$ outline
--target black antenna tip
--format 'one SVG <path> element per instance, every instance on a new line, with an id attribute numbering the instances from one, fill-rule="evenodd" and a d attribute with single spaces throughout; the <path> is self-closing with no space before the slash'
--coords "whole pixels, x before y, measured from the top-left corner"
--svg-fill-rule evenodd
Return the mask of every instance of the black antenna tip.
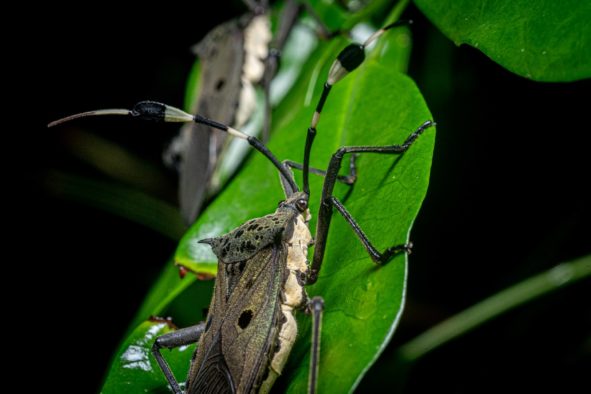
<path id="1" fill-rule="evenodd" d="M 383 30 L 388 30 L 392 28 L 405 25 L 409 25 L 413 24 L 413 20 L 409 20 L 399 20 L 388 25 L 383 28 Z"/>

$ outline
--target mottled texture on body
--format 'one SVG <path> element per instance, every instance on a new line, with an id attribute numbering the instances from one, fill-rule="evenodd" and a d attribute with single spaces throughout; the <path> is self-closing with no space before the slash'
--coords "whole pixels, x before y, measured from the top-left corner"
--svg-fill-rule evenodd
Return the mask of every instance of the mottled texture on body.
<path id="1" fill-rule="evenodd" d="M 297 193 L 281 204 L 274 214 L 251 220 L 229 233 L 219 237 L 199 241 L 210 244 L 218 259 L 218 275 L 204 333 L 201 338 L 192 364 L 187 385 L 187 393 L 232 392 L 238 393 L 267 392 L 283 369 L 297 335 L 297 327 L 293 311 L 305 306 L 308 299 L 302 284 L 307 272 L 307 250 L 312 238 L 307 227 L 309 216 L 307 208 L 302 212 L 296 207 L 296 202 L 308 197 L 301 193 Z"/>

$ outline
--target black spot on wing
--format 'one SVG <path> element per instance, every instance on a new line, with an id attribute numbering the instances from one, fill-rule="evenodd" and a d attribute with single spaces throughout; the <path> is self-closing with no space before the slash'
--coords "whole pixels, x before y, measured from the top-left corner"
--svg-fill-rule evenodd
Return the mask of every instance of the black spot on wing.
<path id="1" fill-rule="evenodd" d="M 246 329 L 250 323 L 252 319 L 253 315 L 253 311 L 248 309 L 242 312 L 238 320 L 238 324 L 241 329 Z"/>
<path id="2" fill-rule="evenodd" d="M 246 266 L 247 261 L 238 261 L 240 262 L 228 263 L 223 265 L 226 276 L 226 288 L 225 292 L 226 296 L 226 300 L 233 293 L 234 289 L 239 282 L 243 272 Z"/>
<path id="3" fill-rule="evenodd" d="M 225 80 L 222 78 L 221 78 L 216 82 L 215 89 L 217 91 L 218 91 L 222 90 L 225 84 Z"/>

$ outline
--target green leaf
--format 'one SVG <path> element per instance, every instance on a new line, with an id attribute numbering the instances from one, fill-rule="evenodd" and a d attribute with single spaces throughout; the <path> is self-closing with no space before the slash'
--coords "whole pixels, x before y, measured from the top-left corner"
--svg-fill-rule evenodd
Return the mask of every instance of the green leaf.
<path id="1" fill-rule="evenodd" d="M 151 346 L 156 338 L 171 331 L 167 324 L 168 323 L 145 321 L 135 329 L 122 345 L 112 364 L 106 381 L 101 391 L 104 394 L 118 394 L 123 392 L 162 393 L 170 393 L 166 386 L 166 380 L 155 360 L 151 354 Z M 170 351 L 164 349 L 162 352 L 179 378 L 187 375 L 190 361 L 196 346 L 188 346 L 175 349 Z"/>
<path id="2" fill-rule="evenodd" d="M 95 207 L 143 225 L 154 230 L 162 235 L 175 241 L 181 238 L 184 230 L 182 222 L 178 213 L 178 209 L 164 202 L 139 191 L 135 190 L 109 182 L 98 181 L 56 171 L 49 171 L 44 179 L 45 185 L 50 192 L 65 199 L 84 203 L 90 206 Z"/>
<path id="3" fill-rule="evenodd" d="M 349 227 L 340 217 L 334 217 L 325 260 L 318 283 L 308 289 L 310 295 L 321 295 L 325 300 L 326 309 L 323 329 L 319 392 L 349 392 L 386 344 L 394 329 L 402 309 L 406 274 L 405 256 L 399 256 L 386 266 L 377 269 Z M 331 155 L 340 146 L 357 144 L 384 145 L 400 143 L 417 127 L 431 116 L 414 83 L 389 64 L 382 64 L 380 59 L 371 58 L 357 71 L 334 88 L 323 112 L 312 156 L 312 166 L 326 168 Z M 381 249 L 408 241 L 409 230 L 426 192 L 435 131 L 429 130 L 404 157 L 366 155 L 358 158 L 358 181 L 352 189 L 340 184 L 336 192 L 376 245 Z M 213 203 L 182 241 L 177 254 L 178 261 L 194 261 L 192 268 L 215 266 L 215 259 L 207 246 L 196 242 L 201 239 L 222 234 L 251 218 L 273 212 L 278 201 L 282 199 L 276 171 L 262 156 L 255 155 L 245 165 L 240 175 Z M 322 80 L 312 78 L 315 92 L 313 98 L 306 100 L 306 91 L 312 86 L 302 81 L 276 116 L 274 139 L 269 147 L 281 158 L 302 158 L 304 136 L 319 95 Z M 308 374 L 309 320 L 308 316 L 299 316 L 300 334 L 283 377 L 278 384 L 288 386 L 290 392 L 305 392 Z M 312 74 L 324 77 L 332 60 L 344 42 L 328 44 L 330 51 L 320 54 Z M 312 185 L 311 212 L 317 212 L 322 179 L 316 176 Z M 389 44 L 399 50 L 401 43 L 409 43 L 393 35 Z"/>
<path id="4" fill-rule="evenodd" d="M 356 24 L 365 20 L 369 17 L 377 15 L 383 15 L 387 12 L 392 2 L 389 0 L 373 0 L 369 1 L 356 12 L 349 12 L 343 5 L 343 1 L 329 0 L 309 0 L 308 3 L 329 31 L 347 31 L 353 28 Z M 409 0 L 403 0 L 397 3 L 397 8 L 402 10 L 405 9 Z"/>
<path id="5" fill-rule="evenodd" d="M 405 291 L 407 258 L 402 254 L 381 268 L 373 263 L 348 225 L 336 214 L 333 220 L 323 267 L 317 284 L 308 288 L 309 296 L 319 295 L 324 298 L 326 308 L 323 323 L 319 392 L 350 392 L 385 346 L 394 331 L 402 310 Z M 410 43 L 407 29 L 397 29 L 384 36 L 359 69 L 335 86 L 325 106 L 312 152 L 311 165 L 325 169 L 332 154 L 342 145 L 389 145 L 402 143 L 409 134 L 431 116 L 421 95 L 413 82 L 399 71 L 406 69 Z M 417 214 L 427 189 L 435 130 L 430 128 L 404 156 L 366 154 L 358 158 L 358 179 L 354 187 L 338 184 L 334 193 L 347 207 L 379 250 L 408 241 L 410 228 Z M 226 233 L 249 219 L 273 212 L 283 196 L 276 170 L 261 154 L 253 153 L 235 178 L 209 206 L 183 238 L 175 255 L 176 262 L 198 272 L 213 273 L 216 269 L 216 259 L 207 245 L 199 244 L 198 240 Z M 269 148 L 280 158 L 301 161 L 306 132 L 331 63 L 341 49 L 348 45 L 344 39 L 336 39 L 319 45 L 302 71 L 302 75 L 274 113 L 273 123 L 274 133 Z M 298 319 L 300 333 L 288 363 L 277 385 L 277 391 L 305 392 L 308 377 L 310 318 L 300 312 Z M 178 299 L 185 282 L 174 278 L 171 269 L 166 269 L 166 277 L 159 280 L 142 311 L 143 315 L 156 309 L 160 311 Z M 312 176 L 310 208 L 314 216 L 318 210 L 322 177 Z M 173 369 L 177 377 L 183 377 L 187 366 L 182 370 Z M 143 379 L 138 375 L 135 385 L 143 389 Z M 166 290 L 173 295 L 158 303 Z M 146 383 L 150 387 L 152 380 L 148 376 Z M 313 217 L 311 229 L 316 225 Z M 110 374 L 116 373 L 114 365 Z"/>
<path id="6" fill-rule="evenodd" d="M 524 77 L 540 81 L 571 81 L 591 77 L 591 2 L 576 0 L 555 1 L 551 0 L 499 0 L 495 1 L 477 0 L 414 0 L 418 7 L 443 33 L 458 45 L 465 43 L 479 49 L 493 60 L 509 70 Z"/>
<path id="7" fill-rule="evenodd" d="M 158 280 L 150 290 L 143 304 L 131 325 L 133 328 L 149 316 L 160 316 L 173 301 L 195 281 L 195 276 L 191 275 L 183 279 L 180 278 L 178 270 L 171 260 L 166 265 Z"/>
<path id="8" fill-rule="evenodd" d="M 198 57 L 194 62 L 188 76 L 185 91 L 184 105 L 183 106 L 185 110 L 191 112 L 194 107 L 195 109 L 198 98 L 200 87 L 201 66 Z"/>
<path id="9" fill-rule="evenodd" d="M 406 256 L 399 256 L 387 265 L 379 268 L 374 265 L 347 224 L 336 214 L 332 225 L 324 264 L 317 284 L 308 288 L 309 294 L 323 296 L 326 308 L 323 320 L 322 343 L 318 388 L 319 392 L 346 392 L 351 391 L 390 339 L 402 311 L 406 278 Z M 333 101 L 327 102 L 324 127 L 319 126 L 319 133 L 326 133 L 318 137 L 313 164 L 325 167 L 327 158 L 338 146 L 362 144 L 384 145 L 402 142 L 409 132 L 431 117 L 421 96 L 411 80 L 377 61 L 370 61 L 344 84 L 335 87 Z M 336 194 L 343 200 L 352 215 L 379 249 L 408 241 L 410 228 L 426 192 L 434 137 L 433 129 L 428 131 L 402 158 L 376 155 L 361 156 L 358 160 L 358 179 L 348 199 L 343 198 L 347 191 L 342 189 Z M 299 316 L 300 335 L 285 371 L 285 384 L 289 385 L 289 393 L 305 392 L 308 377 L 310 324 L 307 316 Z M 320 196 L 317 188 L 314 196 Z"/>

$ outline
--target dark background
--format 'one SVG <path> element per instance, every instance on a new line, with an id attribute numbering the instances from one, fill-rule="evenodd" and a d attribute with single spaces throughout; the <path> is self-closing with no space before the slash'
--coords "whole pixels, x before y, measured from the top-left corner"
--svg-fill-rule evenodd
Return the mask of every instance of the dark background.
<path id="1" fill-rule="evenodd" d="M 175 243 L 144 227 L 105 212 L 60 198 L 46 188 L 48 171 L 55 170 L 108 181 L 109 177 L 71 154 L 72 128 L 46 130 L 45 123 L 65 115 L 96 108 L 127 107 L 147 97 L 181 107 L 185 79 L 194 58 L 188 49 L 213 26 L 243 11 L 239 3 L 209 4 L 207 12 L 195 4 L 165 3 L 158 7 L 121 12 L 120 6 L 104 4 L 85 10 L 58 7 L 40 10 L 46 17 L 34 49 L 41 56 L 25 63 L 34 69 L 28 102 L 42 103 L 26 119 L 33 118 L 33 135 L 29 133 L 31 121 L 14 130 L 17 140 L 12 152 L 25 180 L 18 231 L 20 257 L 12 266 L 28 274 L 25 289 L 34 289 L 34 305 L 17 295 L 16 309 L 29 311 L 32 352 L 52 361 L 40 368 L 58 384 L 83 393 L 98 390 L 108 362 L 147 290 L 175 248 Z M 410 70 L 439 125 L 429 193 L 412 233 L 415 249 L 410 261 L 407 308 L 391 348 L 405 342 L 438 322 L 515 283 L 564 261 L 590 253 L 589 137 L 588 98 L 591 88 L 589 81 L 566 84 L 535 83 L 506 71 L 474 48 L 453 46 L 412 5 L 405 16 L 413 18 L 414 47 Z M 589 280 L 542 298 L 506 314 L 425 357 L 410 372 L 405 391 L 482 392 L 517 389 L 575 391 L 589 373 L 591 320 Z M 175 132 L 175 126 L 136 124 L 125 119 L 97 119 L 77 124 L 159 166 L 162 149 Z M 376 372 L 368 377 L 359 390 L 387 387 L 389 375 Z M 166 185 L 151 193 L 175 204 L 173 173 Z M 17 273 L 10 281 L 24 279 Z"/>

